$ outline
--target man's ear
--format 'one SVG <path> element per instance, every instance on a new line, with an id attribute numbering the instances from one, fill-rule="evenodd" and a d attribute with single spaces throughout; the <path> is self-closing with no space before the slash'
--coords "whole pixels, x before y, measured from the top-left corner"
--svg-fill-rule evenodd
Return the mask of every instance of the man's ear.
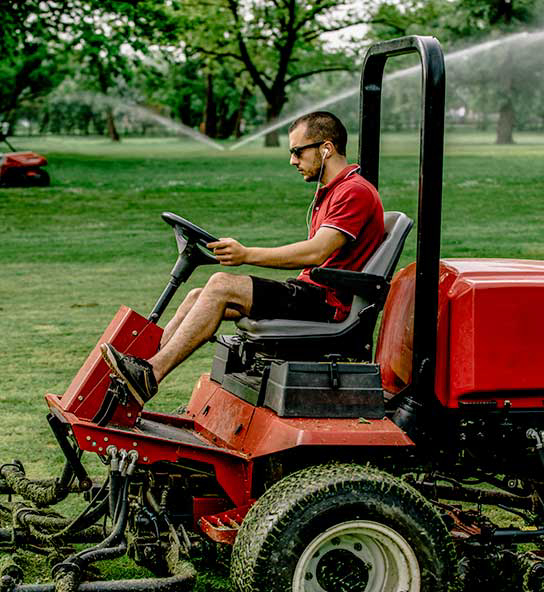
<path id="1" fill-rule="evenodd" d="M 323 147 L 321 150 L 321 154 L 323 159 L 327 157 L 327 156 L 331 154 L 332 150 L 330 143 L 327 142 Z"/>

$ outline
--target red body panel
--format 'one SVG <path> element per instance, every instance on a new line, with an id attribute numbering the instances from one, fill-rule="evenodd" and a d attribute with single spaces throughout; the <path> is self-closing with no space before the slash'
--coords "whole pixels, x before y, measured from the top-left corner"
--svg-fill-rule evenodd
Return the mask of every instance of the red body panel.
<path id="1" fill-rule="evenodd" d="M 64 409 L 81 419 L 91 420 L 96 414 L 100 407 L 109 384 L 110 370 L 100 355 L 99 344 L 109 342 L 121 352 L 148 359 L 157 351 L 162 333 L 162 329 L 135 312 L 126 307 L 121 307 L 62 397 L 61 404 Z M 132 401 L 128 406 L 118 408 L 113 417 L 111 423 L 118 425 L 134 425 L 141 407 Z"/>
<path id="2" fill-rule="evenodd" d="M 0 154 L 0 177 L 6 175 L 10 169 L 16 168 L 19 169 L 27 169 L 32 170 L 48 164 L 46 158 L 36 153 L 28 151 L 30 152 L 16 152 Z"/>
<path id="3" fill-rule="evenodd" d="M 529 408 L 542 407 L 544 400 L 544 378 L 537 360 L 542 356 L 544 328 L 544 261 L 460 259 L 441 262 L 440 279 L 436 375 L 435 388 L 437 397 L 444 406 L 456 409 L 462 402 L 469 403 L 493 401 L 500 407 L 508 400 L 513 408 Z M 411 265 L 396 275 L 385 308 L 376 358 L 381 365 L 384 388 L 392 392 L 397 392 L 410 381 L 413 329 L 413 308 L 415 267 Z"/>
<path id="4" fill-rule="evenodd" d="M 387 418 L 378 420 L 340 419 L 282 418 L 270 409 L 263 407 L 255 407 L 223 389 L 206 375 L 199 380 L 186 411 L 186 416 L 194 420 L 196 429 L 208 437 L 214 438 L 229 448 L 237 450 L 249 458 L 257 458 L 300 446 L 412 446 L 413 442 L 406 436 L 404 432 Z"/>
<path id="5" fill-rule="evenodd" d="M 48 393 L 46 399 L 51 410 L 69 424 L 80 449 L 106 456 L 107 446 L 113 445 L 119 449 L 134 450 L 138 453 L 138 465 L 149 465 L 159 462 L 178 462 L 184 458 L 211 465 L 214 469 L 218 482 L 234 505 L 239 506 L 249 503 L 250 495 L 252 466 L 244 456 L 234 451 L 219 447 L 195 433 L 193 423 L 179 416 L 159 413 L 142 412 L 140 420 L 134 427 L 98 426 L 90 421 L 81 420 L 62 408 L 60 397 Z M 148 431 L 145 426 L 145 421 L 152 422 L 156 426 L 166 426 L 170 428 L 167 435 Z M 192 437 L 187 439 L 188 434 Z"/>

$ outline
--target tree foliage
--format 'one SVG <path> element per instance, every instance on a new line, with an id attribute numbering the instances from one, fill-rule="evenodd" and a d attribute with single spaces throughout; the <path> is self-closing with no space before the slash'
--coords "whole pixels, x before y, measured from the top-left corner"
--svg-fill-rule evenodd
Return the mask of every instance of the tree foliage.
<path id="1" fill-rule="evenodd" d="M 485 38 L 512 33 L 526 27 L 534 26 L 544 13 L 544 0 L 430 0 L 426 3 L 415 0 L 401 1 L 386 1 L 379 5 L 373 15 L 371 33 L 376 38 L 381 39 L 413 34 L 433 34 L 448 48 L 452 49 L 467 41 L 474 43 Z M 497 143 L 512 143 L 514 129 L 524 105 L 532 101 L 533 97 L 541 94 L 542 62 L 538 54 L 523 52 L 523 45 L 511 43 L 506 38 L 504 45 L 468 64 L 464 62 L 463 69 L 453 64 L 448 66 L 448 80 L 454 74 L 456 83 L 453 92 L 465 109 L 478 108 L 498 113 L 497 126 Z"/>
<path id="2" fill-rule="evenodd" d="M 64 3 L 32 0 L 10 0 L 2 4 L 2 32 L 0 39 L 0 120 L 12 123 L 17 106 L 23 101 L 30 101 L 51 91 L 64 77 L 66 70 L 66 57 L 64 51 L 65 44 L 63 37 L 65 27 L 64 18 Z"/>
<path id="3" fill-rule="evenodd" d="M 254 87 L 260 91 L 266 102 L 266 121 L 270 122 L 278 117 L 287 100 L 289 91 L 301 80 L 322 72 L 344 70 L 354 67 L 353 61 L 342 52 L 325 47 L 322 37 L 326 33 L 339 31 L 351 25 L 365 20 L 365 15 L 358 11 L 352 12 L 344 10 L 353 6 L 351 1 L 323 0 L 217 0 L 205 2 L 188 0 L 177 5 L 181 30 L 186 37 L 186 44 L 200 55 L 210 58 L 209 64 L 237 65 L 243 69 Z M 271 133 L 267 138 L 267 144 L 277 145 L 277 137 Z"/>
<path id="4" fill-rule="evenodd" d="M 348 0 L 2 0 L 3 20 L 0 38 L 0 120 L 16 121 L 16 113 L 30 117 L 39 110 L 41 97 L 52 96 L 49 109 L 43 109 L 44 129 L 59 130 L 71 125 L 80 132 L 99 131 L 118 137 L 113 115 L 119 112 L 116 101 L 136 102 L 219 139 L 241 134 L 245 123 L 252 127 L 278 118 L 287 103 L 305 105 L 308 92 L 314 100 L 330 95 L 359 68 L 363 49 L 370 39 L 386 39 L 413 34 L 436 35 L 448 50 L 534 26 L 538 15 L 544 15 L 544 0 L 367 0 L 363 3 Z M 514 127 L 528 126 L 540 117 L 543 77 L 538 51 L 508 53 L 508 43 L 490 59 L 484 56 L 463 69 L 459 63 L 448 64 L 448 79 L 457 81 L 450 87 L 453 106 L 471 111 L 486 111 L 498 114 L 497 141 L 511 141 Z M 395 125 L 414 124 L 414 116 L 407 108 L 411 86 L 401 84 L 395 97 L 385 98 L 394 108 Z M 330 43 L 330 37 L 358 23 L 368 24 L 367 36 L 348 48 Z M 69 91 L 75 94 L 79 91 L 105 96 L 98 114 L 83 102 L 72 107 L 64 95 Z M 278 143 L 274 133 L 266 137 L 269 144 Z M 402 60 L 395 60 L 394 66 L 404 66 Z"/>

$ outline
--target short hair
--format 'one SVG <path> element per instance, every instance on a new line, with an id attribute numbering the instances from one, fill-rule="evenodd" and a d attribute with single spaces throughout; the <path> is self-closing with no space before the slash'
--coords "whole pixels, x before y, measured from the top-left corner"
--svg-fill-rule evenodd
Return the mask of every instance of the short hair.
<path id="1" fill-rule="evenodd" d="M 306 124 L 307 127 L 305 136 L 315 141 L 328 140 L 332 142 L 339 154 L 346 156 L 347 136 L 347 130 L 338 117 L 329 112 L 322 111 L 318 111 L 303 115 L 295 120 L 289 127 L 289 133 L 302 124 Z"/>

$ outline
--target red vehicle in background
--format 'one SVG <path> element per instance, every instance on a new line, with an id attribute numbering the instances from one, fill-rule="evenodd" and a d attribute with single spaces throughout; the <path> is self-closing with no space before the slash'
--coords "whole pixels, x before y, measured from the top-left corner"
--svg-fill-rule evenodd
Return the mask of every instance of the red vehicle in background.
<path id="1" fill-rule="evenodd" d="M 7 138 L 5 129 L 0 129 L 0 141 L 4 141 L 12 152 L 0 153 L 0 187 L 10 187 L 39 186 L 44 187 L 50 185 L 50 177 L 47 171 L 42 168 L 47 165 L 47 159 L 41 155 L 31 151 L 16 151 L 14 147 L 10 144 Z"/>

